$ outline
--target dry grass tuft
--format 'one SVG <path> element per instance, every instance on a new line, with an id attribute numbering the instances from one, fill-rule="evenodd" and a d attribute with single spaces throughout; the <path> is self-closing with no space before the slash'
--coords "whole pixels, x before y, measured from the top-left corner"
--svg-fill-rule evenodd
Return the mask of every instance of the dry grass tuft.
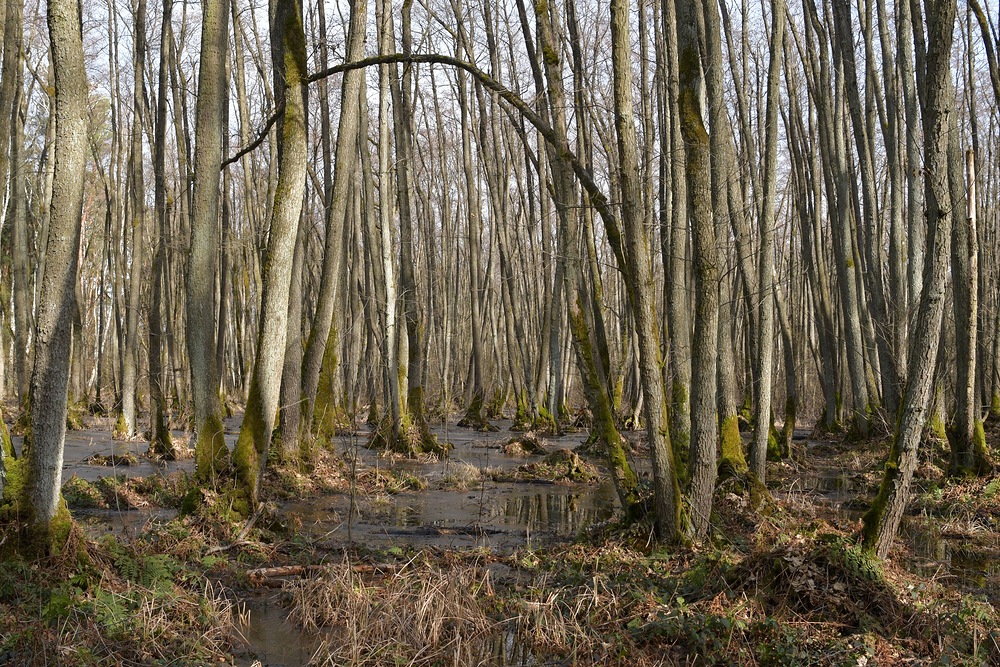
<path id="1" fill-rule="evenodd" d="M 494 595 L 488 571 L 478 568 L 409 568 L 383 575 L 363 576 L 356 573 L 349 563 L 330 567 L 325 573 L 293 588 L 291 618 L 307 632 L 314 632 L 321 628 L 335 628 L 337 637 L 322 643 L 314 659 L 315 664 L 329 665 L 434 664 L 476 664 L 473 660 L 495 628 L 478 599 Z"/>

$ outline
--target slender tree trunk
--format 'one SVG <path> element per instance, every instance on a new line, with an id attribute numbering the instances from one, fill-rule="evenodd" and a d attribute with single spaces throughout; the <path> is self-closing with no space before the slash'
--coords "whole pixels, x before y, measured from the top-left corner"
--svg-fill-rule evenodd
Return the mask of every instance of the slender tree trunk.
<path id="1" fill-rule="evenodd" d="M 950 174 L 953 203 L 963 195 L 967 201 L 965 223 L 953 219 L 952 244 L 952 267 L 957 367 L 956 380 L 956 411 L 948 436 L 952 448 L 951 473 L 958 475 L 981 475 L 991 471 L 984 430 L 976 408 L 976 394 L 975 390 L 979 301 L 978 288 L 979 276 L 975 156 L 970 148 L 966 153 L 965 168 L 966 183 L 962 183 L 958 170 L 952 165 Z M 951 140 L 950 152 L 958 152 L 958 137 Z M 955 160 L 953 153 L 949 160 Z"/>
<path id="2" fill-rule="evenodd" d="M 330 341 L 336 303 L 336 284 L 339 277 L 337 270 L 341 254 L 340 244 L 341 230 L 349 205 L 348 187 L 357 174 L 358 140 L 358 114 L 357 102 L 360 88 L 364 83 L 364 71 L 345 72 L 341 87 L 341 112 L 338 127 L 332 188 L 327 204 L 326 238 L 320 288 L 317 297 L 317 309 L 304 351 L 302 374 L 302 392 L 304 399 L 304 428 L 312 428 L 316 409 L 318 383 L 327 345 L 337 340 Z M 352 0 L 346 59 L 351 61 L 360 59 L 364 54 L 367 19 L 367 0 Z M 336 410 L 336 405 L 321 405 L 318 411 L 331 420 Z M 326 121 L 325 105 L 321 105 L 321 113 Z M 283 433 L 282 438 L 296 437 L 288 433 Z M 368 150 L 362 145 L 359 150 Z"/>
<path id="3" fill-rule="evenodd" d="M 614 79 L 615 122 L 622 183 L 622 229 L 623 249 L 627 263 L 626 280 L 630 282 L 629 296 L 639 340 L 640 374 L 643 388 L 647 433 L 654 469 L 654 491 L 657 528 L 661 539 L 668 542 L 677 540 L 682 529 L 680 490 L 671 443 L 667 405 L 663 383 L 662 360 L 659 349 L 658 319 L 655 310 L 651 261 L 649 242 L 639 209 L 641 198 L 638 177 L 638 159 L 633 107 L 628 11 L 621 0 L 612 0 L 612 55 Z"/>
<path id="4" fill-rule="evenodd" d="M 47 268 L 42 278 L 37 313 L 31 391 L 31 441 L 28 450 L 28 473 L 24 500 L 28 509 L 28 523 L 33 538 L 27 550 L 42 553 L 58 548 L 65 538 L 70 518 L 61 498 L 61 486 L 72 322 L 82 223 L 83 194 L 87 145 L 87 83 L 78 3 L 74 0 L 48 0 L 47 10 L 55 83 L 56 142 L 52 199 L 57 205 L 52 208 L 47 241 Z"/>
<path id="5" fill-rule="evenodd" d="M 228 12 L 222 0 L 212 0 L 204 4 L 196 112 L 195 153 L 190 246 L 187 275 L 187 344 L 191 375 L 196 435 L 195 452 L 197 475 L 200 480 L 207 481 L 215 477 L 228 460 L 218 393 L 218 369 L 216 365 L 215 291 L 218 249 L 218 223 L 220 192 L 220 168 L 222 160 L 222 130 L 226 96 L 225 62 L 228 38 Z"/>
<path id="6" fill-rule="evenodd" d="M 162 363 L 163 353 L 163 331 L 161 315 L 164 273 L 166 269 L 165 256 L 165 238 L 167 231 L 169 212 L 167 201 L 165 168 L 166 160 L 167 90 L 170 62 L 170 49 L 162 45 L 160 53 L 157 98 L 153 148 L 155 209 L 157 229 L 153 264 L 148 327 L 149 351 L 150 437 L 149 454 L 165 459 L 176 458 L 168 423 Z M 171 24 L 173 0 L 163 0 L 160 44 L 166 45 L 173 40 Z"/>
<path id="7" fill-rule="evenodd" d="M 143 237 L 145 212 L 145 187 L 142 136 L 145 113 L 145 95 L 144 84 L 146 43 L 145 28 L 146 0 L 136 0 L 133 10 L 134 21 L 133 32 L 133 115 L 129 153 L 130 185 L 129 210 L 131 214 L 131 251 L 125 345 L 122 351 L 122 397 L 120 413 L 115 428 L 116 436 L 127 439 L 135 437 L 138 433 L 136 400 L 138 386 L 140 298 L 144 272 L 145 242 Z"/>
<path id="8" fill-rule="evenodd" d="M 928 39 L 923 72 L 918 67 L 918 85 L 922 79 L 922 100 L 924 147 L 924 173 L 927 231 L 930 250 L 923 273 L 924 282 L 917 315 L 902 409 L 879 492 L 864 518 L 863 541 L 865 548 L 884 558 L 889 551 L 910 498 L 910 483 L 917 464 L 918 450 L 930 400 L 944 308 L 953 211 L 947 163 L 951 114 L 955 113 L 950 68 L 950 59 L 956 11 L 955 0 L 927 0 L 926 5 Z"/>
<path id="9" fill-rule="evenodd" d="M 767 105 L 765 115 L 764 180 L 758 225 L 760 242 L 758 276 L 759 309 L 755 361 L 759 386 L 756 395 L 753 438 L 750 449 L 751 469 L 761 483 L 765 481 L 768 441 L 773 425 L 771 408 L 774 335 L 774 240 L 777 159 L 779 87 L 785 19 L 785 6 L 783 0 L 776 0 L 771 6 L 771 38 L 767 84 Z"/>
<path id="10" fill-rule="evenodd" d="M 693 381 L 690 407 L 692 435 L 689 459 L 691 526 L 694 537 L 701 538 L 707 533 L 717 472 L 716 455 L 718 428 L 717 375 L 718 338 L 719 256 L 716 244 L 713 204 L 712 161 L 709 132 L 704 123 L 700 95 L 703 84 L 698 31 L 700 9 L 698 0 L 677 0 L 677 40 L 679 71 L 678 115 L 685 148 L 685 169 L 688 211 L 694 239 L 693 248 L 695 303 L 694 342 L 692 368 Z M 718 194 L 724 191 L 718 187 L 713 191 Z"/>
<path id="11" fill-rule="evenodd" d="M 244 417 L 234 454 L 238 484 L 248 495 L 252 507 L 259 501 L 262 474 L 266 464 L 278 402 L 288 326 L 288 301 L 296 238 L 305 188 L 307 152 L 306 129 L 306 90 L 307 62 L 302 10 L 299 0 L 278 0 L 270 10 L 271 44 L 278 104 L 284 109 L 278 130 L 279 171 L 269 229 L 267 253 L 263 271 L 264 289 L 261 306 L 257 349 Z"/>

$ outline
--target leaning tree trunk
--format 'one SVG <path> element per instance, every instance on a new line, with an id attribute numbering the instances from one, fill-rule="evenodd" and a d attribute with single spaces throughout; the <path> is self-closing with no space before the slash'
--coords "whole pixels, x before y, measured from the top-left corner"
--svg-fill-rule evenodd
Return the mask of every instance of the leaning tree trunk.
<path id="1" fill-rule="evenodd" d="M 340 258 L 340 231 L 349 205 L 348 188 L 357 173 L 358 92 L 364 81 L 364 70 L 346 72 L 341 85 L 341 108 L 335 150 L 334 172 L 326 223 L 326 237 L 316 314 L 305 346 L 302 371 L 303 417 L 304 428 L 311 430 L 317 409 L 317 394 L 324 357 L 331 333 L 336 303 L 336 286 L 339 279 L 337 263 Z M 363 57 L 365 45 L 365 27 L 367 23 L 367 0 L 354 0 L 351 4 L 346 60 L 353 61 Z M 333 422 L 336 405 L 319 405 L 319 414 Z M 282 432 L 282 442 L 297 438 L 296 434 Z M 321 430 L 325 429 L 323 424 L 315 424 Z"/>
<path id="2" fill-rule="evenodd" d="M 279 171 L 271 217 L 266 260 L 263 272 L 264 281 L 257 349 L 244 418 L 234 453 L 238 483 L 253 507 L 259 499 L 262 472 L 266 463 L 278 402 L 287 331 L 288 300 L 295 245 L 305 186 L 307 157 L 306 122 L 306 95 L 307 61 L 300 0 L 278 0 L 271 10 L 271 48 L 278 105 L 284 109 L 278 130 Z"/>
<path id="3" fill-rule="evenodd" d="M 924 176 L 928 247 L 923 274 L 923 287 L 918 310 L 901 413 L 878 495 L 864 517 L 863 546 L 882 558 L 888 554 L 910 497 L 910 484 L 918 459 L 918 449 L 926 419 L 939 343 L 947 280 L 953 208 L 947 163 L 951 114 L 955 113 L 949 60 L 956 12 L 955 0 L 926 0 L 927 16 L 927 47 L 924 71 L 917 73 L 923 84 Z"/>
<path id="4" fill-rule="evenodd" d="M 189 260 L 187 270 L 187 343 L 191 375 L 196 437 L 195 445 L 196 475 L 202 481 L 212 480 L 225 464 L 228 457 L 218 393 L 218 369 L 216 364 L 215 315 L 215 292 L 218 249 L 218 220 L 220 197 L 220 170 L 222 159 L 222 131 L 226 89 L 225 63 L 228 38 L 228 11 L 223 2 L 216 0 L 204 3 L 202 22 L 201 57 L 199 68 L 195 140 L 194 173 Z"/>
<path id="5" fill-rule="evenodd" d="M 47 267 L 41 280 L 34 345 L 34 365 L 31 382 L 31 429 L 25 502 L 29 512 L 27 519 L 31 536 L 27 549 L 36 553 L 48 552 L 59 545 L 71 520 L 61 498 L 61 485 L 72 323 L 82 223 L 82 212 L 88 129 L 88 89 L 84 61 L 79 5 L 75 0 L 49 0 L 47 15 L 54 69 L 56 134 L 54 151 L 55 163 L 52 191 L 52 206 L 47 243 Z"/>

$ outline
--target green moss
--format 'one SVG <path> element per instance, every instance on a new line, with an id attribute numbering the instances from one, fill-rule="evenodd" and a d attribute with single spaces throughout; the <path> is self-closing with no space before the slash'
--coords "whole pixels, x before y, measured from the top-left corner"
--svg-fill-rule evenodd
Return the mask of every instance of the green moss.
<path id="1" fill-rule="evenodd" d="M 112 431 L 112 437 L 115 439 L 121 439 L 129 436 L 127 424 L 123 413 L 119 413 Z"/>
<path id="2" fill-rule="evenodd" d="M 56 513 L 54 517 L 50 520 L 48 528 L 49 540 L 49 553 L 56 554 L 62 553 L 69 540 L 70 534 L 73 528 L 73 520 L 66 503 L 64 499 L 60 497 Z"/>
<path id="3" fill-rule="evenodd" d="M 995 420 L 1000 418 L 1000 393 L 994 393 L 991 398 L 990 403 L 989 414 L 990 418 Z"/>
<path id="4" fill-rule="evenodd" d="M 976 419 L 974 424 L 973 445 L 973 453 L 977 466 L 977 474 L 982 475 L 988 474 L 993 471 L 994 467 L 991 462 L 989 452 L 986 441 L 984 426 L 982 420 Z"/>
<path id="5" fill-rule="evenodd" d="M 181 502 L 179 513 L 181 517 L 195 514 L 202 505 L 203 498 L 201 489 L 195 486 L 190 489 L 184 496 Z"/>
<path id="6" fill-rule="evenodd" d="M 250 500 L 251 505 L 256 504 L 258 498 L 261 467 L 261 458 L 268 443 L 266 429 L 263 418 L 259 411 L 248 406 L 236 445 L 233 452 L 233 462 L 235 470 L 237 487 L 243 491 Z"/>
<path id="7" fill-rule="evenodd" d="M 612 399 L 612 410 L 617 413 L 620 410 L 623 403 L 624 393 L 624 376 L 619 375 L 615 382 L 611 399 Z"/>
<path id="8" fill-rule="evenodd" d="M 898 424 L 890 451 L 889 457 L 884 467 L 884 474 L 879 491 L 867 512 L 863 515 L 862 545 L 865 550 L 872 554 L 876 552 L 878 539 L 885 517 L 889 496 L 893 489 L 899 474 L 899 461 L 900 455 L 898 437 Z"/>
<path id="9" fill-rule="evenodd" d="M 210 417 L 203 428 L 199 430 L 195 444 L 196 478 L 201 482 L 209 482 L 226 469 L 229 455 L 224 438 L 224 428 L 221 418 L 217 414 Z"/>
<path id="10" fill-rule="evenodd" d="M 951 474 L 957 476 L 983 476 L 991 473 L 994 469 L 986 442 L 985 431 L 981 420 L 975 419 L 971 441 L 965 443 L 965 439 L 953 430 L 949 434 L 952 452 Z"/>
<path id="11" fill-rule="evenodd" d="M 2 416 L 0 416 L 0 447 L 4 459 L 11 459 L 15 458 L 15 453 L 10 434 L 5 422 L 2 421 Z"/>
<path id="12" fill-rule="evenodd" d="M 747 473 L 748 467 L 743 450 L 742 441 L 739 430 L 739 418 L 735 415 L 729 415 L 723 419 L 721 427 L 721 456 L 719 466 L 723 477 L 731 475 L 743 475 Z"/>
<path id="13" fill-rule="evenodd" d="M 501 419 L 507 402 L 506 392 L 500 389 L 494 391 L 493 397 L 484 406 L 484 410 L 485 414 L 488 419 Z"/>
<path id="14" fill-rule="evenodd" d="M 86 411 L 86 403 L 82 401 L 70 403 L 67 408 L 66 427 L 70 430 L 81 430 L 84 428 L 83 417 Z"/>
<path id="15" fill-rule="evenodd" d="M 780 443 L 781 436 L 772 423 L 771 427 L 769 429 L 767 443 L 767 460 L 776 462 L 782 460 L 782 453 Z"/>
<path id="16" fill-rule="evenodd" d="M 536 429 L 544 433 L 553 434 L 559 433 L 556 421 L 554 417 L 548 409 L 544 406 L 538 406 L 538 416 Z"/>
<path id="17" fill-rule="evenodd" d="M 7 517 L 13 519 L 20 515 L 21 503 L 26 499 L 26 487 L 28 472 L 27 458 L 23 457 L 18 459 L 7 457 L 4 462 L 6 475 L 6 479 L 3 486 L 2 501 L 1 506 L 4 514 L 14 515 Z"/>
<path id="18" fill-rule="evenodd" d="M 484 417 L 484 399 L 480 392 L 474 392 L 471 403 L 468 407 L 463 419 L 459 421 L 458 425 L 464 427 L 472 428 L 479 431 L 485 431 L 490 432 L 498 430 Z"/>

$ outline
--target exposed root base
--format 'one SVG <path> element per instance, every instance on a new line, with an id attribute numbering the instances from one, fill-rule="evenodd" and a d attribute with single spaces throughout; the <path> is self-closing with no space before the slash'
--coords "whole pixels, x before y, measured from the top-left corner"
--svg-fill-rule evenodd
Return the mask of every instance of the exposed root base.
<path id="1" fill-rule="evenodd" d="M 386 451 L 401 455 L 408 458 L 417 458 L 423 455 L 432 455 L 442 458 L 446 458 L 453 446 L 449 443 L 442 443 L 430 431 L 426 424 L 421 428 L 415 425 L 407 424 L 398 429 L 394 429 L 388 420 L 383 420 L 373 434 L 368 444 L 370 448 L 382 451 Z"/>
<path id="2" fill-rule="evenodd" d="M 479 414 L 474 414 L 468 413 L 458 422 L 458 426 L 473 429 L 482 432 L 495 432 L 499 430 L 496 426 L 492 424 L 483 416 Z"/>

